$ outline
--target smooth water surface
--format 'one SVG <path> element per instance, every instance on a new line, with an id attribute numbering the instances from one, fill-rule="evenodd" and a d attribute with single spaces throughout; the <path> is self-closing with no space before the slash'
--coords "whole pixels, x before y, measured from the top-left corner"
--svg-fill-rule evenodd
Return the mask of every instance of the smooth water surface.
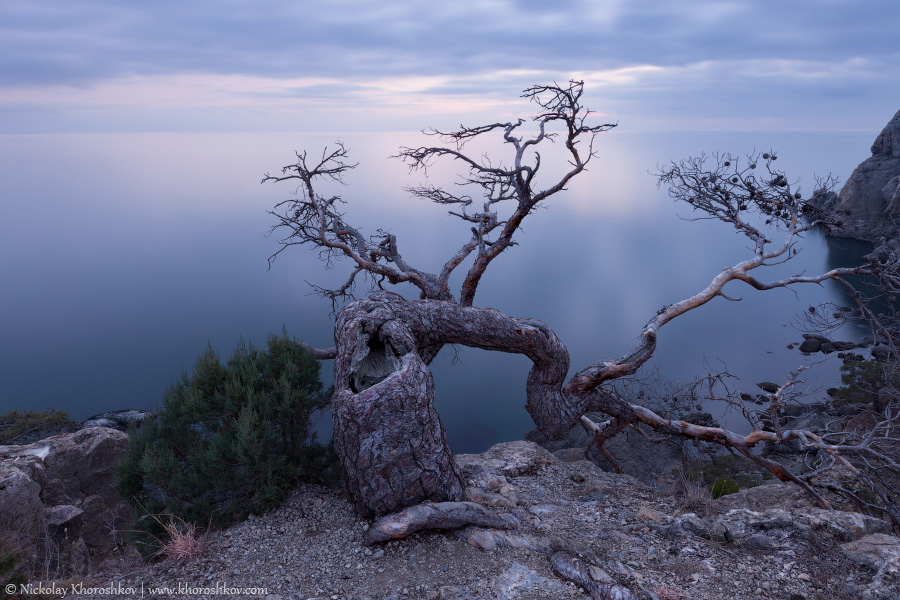
<path id="1" fill-rule="evenodd" d="M 261 176 L 293 161 L 293 150 L 308 149 L 313 155 L 340 138 L 360 164 L 341 185 L 324 185 L 321 193 L 342 195 L 347 201 L 348 221 L 370 233 L 379 227 L 397 233 L 402 254 L 413 266 L 434 271 L 468 238 L 468 226 L 437 206 L 413 199 L 400 187 L 424 181 L 391 156 L 399 146 L 433 143 L 433 139 L 412 133 L 310 135 L 298 134 L 152 134 L 0 135 L 0 411 L 57 407 L 80 419 L 105 410 L 156 405 L 170 381 L 190 366 L 209 341 L 226 359 L 239 337 L 262 345 L 268 332 L 286 331 L 316 346 L 333 345 L 331 303 L 311 294 L 307 281 L 326 287 L 339 287 L 351 269 L 340 261 L 327 271 L 312 250 L 296 247 L 282 254 L 267 272 L 267 257 L 278 249 L 276 238 L 265 236 L 274 219 L 265 212 L 293 191 L 289 184 L 259 186 Z M 740 153 L 776 148 L 780 166 L 810 192 L 814 174 L 834 173 L 844 180 L 868 152 L 873 133 L 635 134 L 612 132 L 599 138 L 599 155 L 588 171 L 528 219 L 515 247 L 491 265 L 476 297 L 476 304 L 546 321 L 569 347 L 573 372 L 599 358 L 617 358 L 631 350 L 643 325 L 662 307 L 700 290 L 722 269 L 748 256 L 747 242 L 719 222 L 682 220 L 692 213 L 672 202 L 648 172 L 672 159 L 718 150 Z M 742 302 L 716 301 L 665 326 L 656 356 L 645 370 L 658 368 L 663 377 L 686 380 L 721 360 L 749 392 L 759 380 L 781 381 L 791 369 L 814 359 L 785 348 L 802 337 L 790 324 L 795 314 L 829 299 L 846 304 L 839 289 L 828 284 L 762 293 L 733 282 L 727 292 Z M 497 441 L 517 438 L 533 427 L 524 407 L 524 381 L 530 362 L 522 357 L 462 348 L 446 349 L 434 363 L 439 408 L 455 451 L 478 451 Z M 816 273 L 847 260 L 842 246 L 811 235 L 797 258 L 759 277 L 770 279 L 801 272 Z M 807 386 L 817 398 L 836 380 L 836 361 L 831 357 Z M 452 164 L 435 168 L 429 182 L 451 182 Z M 559 147 L 544 148 L 545 172 L 560 167 L 550 158 Z M 331 380 L 331 361 L 323 364 L 323 378 Z M 847 331 L 838 337 L 857 338 L 861 333 Z M 483 148 L 500 158 L 502 148 Z"/>

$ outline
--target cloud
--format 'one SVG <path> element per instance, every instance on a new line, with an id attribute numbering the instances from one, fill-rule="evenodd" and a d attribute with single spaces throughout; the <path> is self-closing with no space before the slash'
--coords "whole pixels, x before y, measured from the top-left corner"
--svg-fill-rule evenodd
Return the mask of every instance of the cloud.
<path id="1" fill-rule="evenodd" d="M 839 100 L 862 109 L 883 112 L 900 96 L 900 65 L 895 37 L 900 24 L 900 7 L 895 0 L 691 1 L 569 0 L 552 4 L 535 0 L 471 0 L 439 4 L 411 1 L 210 0 L 125 3 L 112 0 L 70 0 L 0 3 L 0 127 L 8 131 L 14 110 L 17 123 L 32 110 L 52 113 L 75 128 L 87 125 L 86 114 L 101 107 L 119 112 L 139 130 L 141 114 L 149 106 L 163 120 L 192 121 L 176 114 L 179 101 L 187 112 L 206 102 L 209 109 L 203 127 L 232 127 L 220 118 L 227 112 L 244 126 L 275 126 L 282 111 L 300 114 L 357 111 L 391 115 L 384 127 L 410 127 L 396 118 L 406 105 L 411 119 L 422 113 L 460 110 L 469 114 L 510 103 L 520 89 L 535 82 L 585 75 L 612 113 L 687 122 L 714 115 L 742 114 L 753 120 L 772 116 L 759 108 L 765 99 L 783 117 L 833 110 Z M 271 119 L 258 116 L 258 112 L 272 111 Z"/>

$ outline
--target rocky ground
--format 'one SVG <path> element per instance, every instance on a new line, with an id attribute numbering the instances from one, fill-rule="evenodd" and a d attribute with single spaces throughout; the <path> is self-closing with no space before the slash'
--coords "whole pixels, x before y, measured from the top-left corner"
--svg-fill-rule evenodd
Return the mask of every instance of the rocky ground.
<path id="1" fill-rule="evenodd" d="M 642 599 L 672 600 L 703 599 L 884 600 L 900 598 L 900 544 L 884 521 L 860 515 L 813 508 L 798 490 L 783 484 L 761 486 L 713 501 L 700 495 L 689 497 L 649 488 L 629 476 L 608 473 L 573 453 L 558 457 L 527 441 L 497 445 L 485 454 L 458 456 L 469 484 L 468 498 L 517 519 L 519 530 L 503 531 L 469 527 L 461 530 L 419 532 L 405 539 L 367 546 L 363 539 L 372 522 L 358 517 L 339 490 L 316 486 L 299 486 L 279 509 L 222 531 L 210 532 L 203 555 L 182 564 L 166 561 L 150 565 L 114 561 L 94 566 L 94 574 L 82 582 L 81 596 L 100 598 L 167 597 L 267 597 L 271 599 L 465 599 L 576 599 L 589 597 L 583 589 L 553 573 L 549 555 L 561 549 L 577 554 L 591 566 L 595 580 L 614 579 Z"/>

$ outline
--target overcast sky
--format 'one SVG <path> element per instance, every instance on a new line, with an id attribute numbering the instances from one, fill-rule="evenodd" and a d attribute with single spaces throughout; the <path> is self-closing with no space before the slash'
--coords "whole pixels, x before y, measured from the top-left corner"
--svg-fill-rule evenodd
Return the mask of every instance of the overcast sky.
<path id="1" fill-rule="evenodd" d="M 411 130 L 505 120 L 526 110 L 517 95 L 527 85 L 574 78 L 586 80 L 586 104 L 627 130 L 880 130 L 900 107 L 900 1 L 896 0 L 412 0 L 56 0 L 3 0 L 0 4 L 0 132 L 137 131 L 336 131 Z"/>

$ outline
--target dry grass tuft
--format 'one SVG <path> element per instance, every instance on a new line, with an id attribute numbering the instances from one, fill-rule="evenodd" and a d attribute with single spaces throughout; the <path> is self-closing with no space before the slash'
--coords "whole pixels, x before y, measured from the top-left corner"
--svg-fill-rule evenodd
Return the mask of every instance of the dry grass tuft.
<path id="1" fill-rule="evenodd" d="M 147 514 L 140 518 L 152 518 L 162 527 L 165 533 L 164 538 L 154 536 L 154 540 L 159 549 L 150 556 L 154 558 L 160 558 L 164 560 L 183 564 L 203 554 L 206 549 L 208 530 L 201 533 L 195 525 L 173 515 L 163 515 Z M 161 519 L 167 518 L 166 523 Z"/>
<path id="2" fill-rule="evenodd" d="M 635 517 L 640 521 L 646 523 L 650 523 L 664 521 L 667 516 L 663 513 L 656 510 L 650 506 L 645 502 L 642 502 L 641 507 Z"/>
<path id="3" fill-rule="evenodd" d="M 679 467 L 678 472 L 678 477 L 676 481 L 681 495 L 681 506 L 686 510 L 702 514 L 709 512 L 713 503 L 713 499 L 709 489 L 704 485 L 702 481 L 696 480 Z"/>
<path id="4" fill-rule="evenodd" d="M 167 560 L 179 563 L 185 563 L 203 554 L 206 548 L 207 532 L 200 533 L 194 524 L 176 518 L 170 515 L 167 523 L 163 524 L 168 540 L 159 542 L 161 546 L 157 555 Z"/>

